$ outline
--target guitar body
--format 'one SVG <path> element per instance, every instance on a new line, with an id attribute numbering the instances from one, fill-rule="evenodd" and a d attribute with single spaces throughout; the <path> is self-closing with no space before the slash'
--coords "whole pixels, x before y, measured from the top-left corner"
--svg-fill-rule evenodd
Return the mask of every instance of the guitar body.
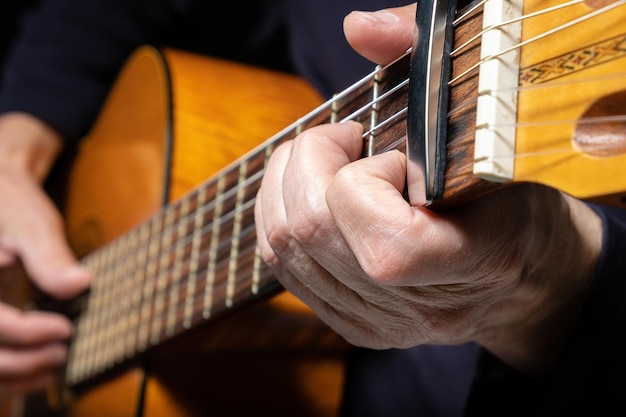
<path id="1" fill-rule="evenodd" d="M 305 306 L 280 288 L 256 250 L 252 209 L 265 164 L 275 146 L 311 126 L 351 118 L 364 125 L 366 155 L 393 149 L 412 150 L 407 135 L 409 54 L 382 68 L 318 107 L 321 98 L 298 78 L 226 63 L 179 52 L 142 48 L 123 70 L 89 137 L 83 141 L 71 173 L 64 209 L 71 246 L 97 274 L 85 309 L 80 314 L 67 368 L 68 395 L 50 395 L 42 403 L 55 405 L 59 415 L 76 417 L 125 416 L 229 416 L 250 414 L 336 416 L 343 382 L 343 357 L 349 347 Z M 553 186 L 580 198 L 603 201 L 623 208 L 626 185 L 622 171 L 626 160 L 624 128 L 624 2 L 549 2 L 571 8 L 567 14 L 549 7 L 566 21 L 559 24 L 573 44 L 534 35 L 552 33 L 552 19 L 547 15 L 536 23 L 521 22 L 523 12 L 530 22 L 540 5 L 533 0 L 489 0 L 478 14 L 469 9 L 461 29 L 455 31 L 456 54 L 451 51 L 450 110 L 446 114 L 444 193 L 434 204 L 453 206 L 517 182 L 535 182 Z M 583 30 L 568 25 L 597 10 L 603 20 L 584 20 Z M 25 415 L 46 416 L 41 410 L 27 405 Z M 610 37 L 599 42 L 592 36 L 578 37 L 574 34 L 591 33 Z M 500 36 L 503 21 L 510 35 Z M 581 87 L 571 95 L 570 86 Z M 600 58 L 598 62 L 580 57 Z"/>
<path id="2" fill-rule="evenodd" d="M 165 203 L 172 202 L 318 104 L 321 99 L 306 83 L 295 77 L 170 50 L 161 52 L 146 46 L 135 54 L 121 73 L 89 136 L 82 142 L 70 175 L 65 208 L 69 240 L 78 255 L 82 257 L 101 247 L 156 212 Z M 228 416 L 252 413 L 274 415 L 327 416 L 335 414 L 340 402 L 345 344 L 302 304 L 289 294 L 281 293 L 269 300 L 253 304 L 193 334 L 150 350 L 139 360 L 71 390 L 68 395 L 47 395 L 51 413 L 77 417 L 120 416 Z M 25 415 L 43 416 L 39 404 L 31 406 L 27 403 Z"/>

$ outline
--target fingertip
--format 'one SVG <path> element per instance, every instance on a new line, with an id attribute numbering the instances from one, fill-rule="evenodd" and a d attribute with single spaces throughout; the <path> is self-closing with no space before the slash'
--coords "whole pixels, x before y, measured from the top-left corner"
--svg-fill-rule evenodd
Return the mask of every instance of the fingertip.
<path id="1" fill-rule="evenodd" d="M 58 296 L 62 298 L 66 298 L 78 295 L 79 294 L 87 289 L 92 279 L 91 272 L 79 264 L 75 264 L 64 270 L 61 277 L 58 289 Z"/>
<path id="2" fill-rule="evenodd" d="M 358 11 L 353 11 L 344 18 L 344 32 L 347 40 L 356 51 L 366 58 L 378 64 L 388 64 L 406 52 L 413 42 L 414 33 L 414 15 L 415 5 L 405 7 L 385 9 L 372 12 Z"/>
<path id="3" fill-rule="evenodd" d="M 53 275 L 49 274 L 46 278 L 39 281 L 40 285 L 44 291 L 56 298 L 61 299 L 67 299 L 78 295 L 87 289 L 92 279 L 91 272 L 79 264 L 75 264 L 61 270 Z"/>
<path id="4" fill-rule="evenodd" d="M 25 343 L 44 342 L 49 342 L 54 340 L 61 341 L 68 339 L 73 334 L 73 324 L 68 318 L 62 315 L 45 311 L 33 311 L 26 313 L 26 317 L 31 328 L 30 338 L 26 338 L 21 342 Z"/>

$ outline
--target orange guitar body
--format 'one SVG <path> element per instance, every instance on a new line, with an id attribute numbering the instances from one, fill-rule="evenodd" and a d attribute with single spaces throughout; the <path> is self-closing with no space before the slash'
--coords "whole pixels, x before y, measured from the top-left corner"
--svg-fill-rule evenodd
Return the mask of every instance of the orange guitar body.
<path id="1" fill-rule="evenodd" d="M 296 77 L 171 50 L 161 51 L 146 47 L 132 58 L 120 75 L 90 135 L 82 142 L 70 176 L 65 208 L 69 239 L 78 256 L 83 256 L 120 235 L 155 212 L 164 203 L 176 200 L 219 170 L 319 104 L 321 98 L 305 83 Z M 135 366 L 112 372 L 97 381 L 62 394 L 48 393 L 45 403 L 52 415 L 79 417 L 184 416 L 231 416 L 249 414 L 281 416 L 331 416 L 337 413 L 343 379 L 343 356 L 347 345 L 316 318 L 309 309 L 287 293 L 281 293 L 268 301 L 253 304 L 202 330 L 153 350 Z M 27 401 L 24 414 L 43 417 L 42 410 Z"/>

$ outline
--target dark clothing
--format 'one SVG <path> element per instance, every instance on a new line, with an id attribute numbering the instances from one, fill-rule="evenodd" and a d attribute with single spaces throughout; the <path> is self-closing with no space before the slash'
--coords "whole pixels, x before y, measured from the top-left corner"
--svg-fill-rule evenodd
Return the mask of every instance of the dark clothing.
<path id="1" fill-rule="evenodd" d="M 353 52 L 343 37 L 341 20 L 351 9 L 372 10 L 404 4 L 396 1 L 287 0 L 283 1 L 221 2 L 182 0 L 52 0 L 26 21 L 23 36 L 7 69 L 0 100 L 0 111 L 19 110 L 35 114 L 55 127 L 69 140 L 77 140 L 86 133 L 115 74 L 129 53 L 141 44 L 167 45 L 300 73 L 326 96 L 343 89 L 373 69 L 373 65 Z M 604 249 L 587 303 L 554 374 L 538 382 L 526 379 L 474 344 L 455 346 L 425 346 L 404 350 L 373 351 L 365 349 L 356 349 L 349 360 L 343 409 L 344 417 L 392 416 L 463 416 L 516 415 L 539 416 L 626 415 L 626 341 L 626 251 L 622 248 L 626 238 L 626 211 L 593 205 L 604 221 Z"/>
<path id="2" fill-rule="evenodd" d="M 112 81 L 127 56 L 137 47 L 145 44 L 164 45 L 285 70 L 297 70 L 326 96 L 342 90 L 373 69 L 373 64 L 357 55 L 346 42 L 342 32 L 342 18 L 354 8 L 373 10 L 399 2 L 367 0 L 356 3 L 327 0 L 269 0 L 218 2 L 195 0 L 92 0 L 88 2 L 75 0 L 51 0 L 43 3 L 42 8 L 25 21 L 23 33 L 8 67 L 0 92 L 0 112 L 19 110 L 35 114 L 58 130 L 69 140 L 76 140 L 84 135 L 94 119 Z"/>

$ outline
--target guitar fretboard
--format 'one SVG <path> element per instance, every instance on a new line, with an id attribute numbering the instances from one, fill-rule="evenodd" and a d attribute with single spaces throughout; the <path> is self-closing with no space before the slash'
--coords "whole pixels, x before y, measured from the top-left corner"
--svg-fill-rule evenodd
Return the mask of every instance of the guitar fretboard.
<path id="1" fill-rule="evenodd" d="M 354 120 L 364 125 L 364 156 L 404 147 L 409 54 L 385 67 L 381 67 L 274 136 L 177 201 L 166 206 L 144 222 L 117 239 L 85 257 L 82 261 L 95 275 L 84 310 L 79 315 L 76 334 L 71 346 L 66 376 L 69 385 L 79 384 L 132 359 L 171 339 L 255 300 L 274 293 L 282 288 L 262 261 L 257 250 L 253 211 L 256 195 L 262 179 L 267 160 L 277 145 L 293 138 L 304 129 L 320 124 Z"/>

